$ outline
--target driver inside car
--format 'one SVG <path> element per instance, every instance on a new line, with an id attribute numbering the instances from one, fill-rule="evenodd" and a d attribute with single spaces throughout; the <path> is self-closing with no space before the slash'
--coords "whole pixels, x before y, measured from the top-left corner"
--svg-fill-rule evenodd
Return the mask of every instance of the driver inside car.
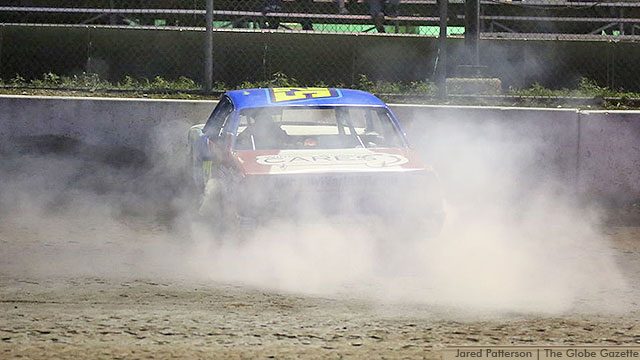
<path id="1" fill-rule="evenodd" d="M 237 141 L 240 145 L 258 150 L 270 150 L 286 148 L 289 142 L 289 137 L 285 131 L 280 127 L 276 121 L 276 115 L 265 111 L 248 113 L 247 118 L 248 126 L 242 133 L 238 134 Z"/>

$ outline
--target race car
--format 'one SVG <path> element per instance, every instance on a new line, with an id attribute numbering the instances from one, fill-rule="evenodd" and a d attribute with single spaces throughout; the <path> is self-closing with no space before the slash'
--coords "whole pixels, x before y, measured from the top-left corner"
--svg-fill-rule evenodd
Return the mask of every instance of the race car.
<path id="1" fill-rule="evenodd" d="M 424 164 L 419 157 L 409 146 L 398 121 L 387 105 L 371 94 L 358 90 L 331 88 L 289 87 L 281 88 L 236 90 L 227 92 L 220 100 L 206 123 L 191 127 L 189 131 L 190 179 L 198 199 L 198 212 L 214 224 L 232 224 L 238 219 L 260 222 L 275 218 L 296 218 L 370 216 L 412 226 L 424 225 L 432 233 L 439 232 L 444 220 L 443 198 L 438 177 L 432 168 Z"/>

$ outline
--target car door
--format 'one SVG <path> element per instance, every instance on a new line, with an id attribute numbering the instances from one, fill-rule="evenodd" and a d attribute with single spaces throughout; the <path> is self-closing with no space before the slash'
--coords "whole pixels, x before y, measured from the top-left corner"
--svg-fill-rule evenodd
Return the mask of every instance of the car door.
<path id="1" fill-rule="evenodd" d="M 226 96 L 224 96 L 213 111 L 203 129 L 207 151 L 204 152 L 205 156 L 202 157 L 207 160 L 211 160 L 217 163 L 221 161 L 225 151 L 224 130 L 226 124 L 234 110 L 233 102 Z"/>
<path id="2" fill-rule="evenodd" d="M 230 147 L 230 142 L 227 138 L 226 134 L 224 130 L 231 118 L 234 111 L 234 107 L 232 101 L 226 96 L 224 96 L 214 110 L 208 120 L 203 129 L 204 139 L 204 147 L 205 145 L 203 160 L 206 171 L 205 178 L 213 177 L 219 177 L 226 167 L 226 165 L 229 161 Z"/>

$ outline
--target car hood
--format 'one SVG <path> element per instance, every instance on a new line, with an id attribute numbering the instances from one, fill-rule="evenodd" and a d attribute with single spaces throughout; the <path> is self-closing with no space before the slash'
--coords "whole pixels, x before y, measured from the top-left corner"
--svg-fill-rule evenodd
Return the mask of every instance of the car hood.
<path id="1" fill-rule="evenodd" d="M 313 150 L 245 151 L 238 151 L 233 155 L 245 175 L 278 174 L 293 174 L 375 172 L 404 172 L 426 170 L 431 169 L 424 165 L 416 154 L 411 149 L 386 149 L 347 149 Z"/>

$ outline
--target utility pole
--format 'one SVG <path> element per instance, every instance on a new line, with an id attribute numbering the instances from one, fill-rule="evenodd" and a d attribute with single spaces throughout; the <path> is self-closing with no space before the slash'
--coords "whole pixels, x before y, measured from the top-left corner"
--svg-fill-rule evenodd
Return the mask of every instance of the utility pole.
<path id="1" fill-rule="evenodd" d="M 447 64 L 447 29 L 448 7 L 448 0 L 438 0 L 439 10 L 439 20 L 440 30 L 438 44 L 438 53 L 436 67 L 436 82 L 439 90 L 437 95 L 442 99 L 446 98 L 447 94 L 446 88 Z"/>
<path id="2" fill-rule="evenodd" d="M 214 0 L 207 0 L 206 7 L 206 18 L 205 55 L 204 68 L 204 85 L 206 93 L 211 93 L 213 86 L 213 44 L 213 22 Z"/>
<path id="3" fill-rule="evenodd" d="M 110 25 L 117 25 L 117 18 L 116 14 L 112 13 L 110 13 L 109 17 L 109 21 Z M 110 0 L 110 2 L 109 4 L 111 9 L 113 9 L 115 8 L 113 0 Z"/>
<path id="4" fill-rule="evenodd" d="M 467 64 L 476 67 L 480 65 L 479 52 L 480 22 L 480 0 L 465 0 L 465 45 L 467 49 L 467 53 L 468 59 Z"/>

